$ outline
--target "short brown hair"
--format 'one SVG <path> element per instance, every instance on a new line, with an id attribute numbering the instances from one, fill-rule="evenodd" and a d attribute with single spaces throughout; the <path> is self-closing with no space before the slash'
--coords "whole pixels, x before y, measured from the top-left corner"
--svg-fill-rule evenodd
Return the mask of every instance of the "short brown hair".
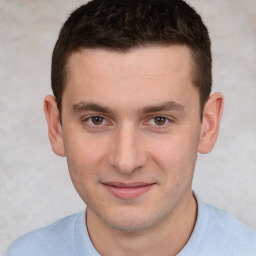
<path id="1" fill-rule="evenodd" d="M 208 99 L 212 85 L 212 67 L 211 44 L 208 31 L 201 18 L 192 7 L 182 0 L 92 0 L 74 11 L 63 25 L 53 51 L 52 62 L 51 80 L 53 93 L 56 98 L 58 108 L 61 114 L 61 101 L 67 77 L 67 62 L 69 55 L 81 48 L 100 48 L 126 52 L 133 48 L 149 45 L 158 44 L 174 44 L 185 45 L 189 47 L 191 51 L 193 59 L 193 82 L 195 86 L 199 88 L 201 112 L 202 113 L 205 103 Z"/>

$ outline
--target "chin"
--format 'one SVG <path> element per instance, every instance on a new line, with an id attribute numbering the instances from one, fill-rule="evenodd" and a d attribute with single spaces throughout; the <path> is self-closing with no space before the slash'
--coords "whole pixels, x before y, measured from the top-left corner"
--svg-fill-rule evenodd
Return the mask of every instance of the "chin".
<path id="1" fill-rule="evenodd" d="M 135 222 L 134 217 L 133 219 L 127 220 L 121 220 L 119 221 L 117 220 L 110 222 L 105 223 L 112 228 L 119 231 L 124 232 L 136 232 L 144 230 L 145 230 L 153 225 L 149 222 L 144 219 L 140 221 L 138 218 Z"/>
<path id="2" fill-rule="evenodd" d="M 152 214 L 152 211 L 134 211 L 130 209 L 127 209 L 125 213 L 120 211 L 115 211 L 114 215 L 104 216 L 102 219 L 105 223 L 108 226 L 116 230 L 123 232 L 136 232 L 145 230 L 152 227 L 163 219 L 165 217 L 160 214 L 156 212 Z M 148 213 L 149 215 L 145 214 Z"/>

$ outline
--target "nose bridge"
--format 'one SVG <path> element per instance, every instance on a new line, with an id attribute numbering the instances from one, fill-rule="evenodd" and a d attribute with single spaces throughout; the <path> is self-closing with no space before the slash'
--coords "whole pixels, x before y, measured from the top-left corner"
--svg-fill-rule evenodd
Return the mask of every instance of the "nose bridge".
<path id="1" fill-rule="evenodd" d="M 112 158 L 112 165 L 120 172 L 128 174 L 132 173 L 135 170 L 143 166 L 145 162 L 146 158 L 146 154 L 141 144 L 141 140 L 138 128 L 133 123 L 125 122 L 117 129 L 115 138 L 114 147 Z"/>

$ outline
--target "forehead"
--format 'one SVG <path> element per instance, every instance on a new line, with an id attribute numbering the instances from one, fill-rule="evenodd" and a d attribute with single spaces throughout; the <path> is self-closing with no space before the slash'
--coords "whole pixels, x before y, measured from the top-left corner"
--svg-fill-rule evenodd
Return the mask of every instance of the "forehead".
<path id="1" fill-rule="evenodd" d="M 170 70 L 174 72 L 177 71 L 181 72 L 185 76 L 190 74 L 192 70 L 192 58 L 191 51 L 187 46 L 175 45 L 164 46 L 158 45 L 153 45 L 151 46 L 132 48 L 131 50 L 124 52 L 117 51 L 109 49 L 92 49 L 82 48 L 78 51 L 72 53 L 67 62 L 67 72 L 70 76 L 78 74 L 74 71 L 81 71 L 82 68 L 87 68 L 83 70 L 90 77 L 120 77 L 125 76 L 123 77 L 151 76 L 165 76 L 169 74 Z"/>
<path id="2" fill-rule="evenodd" d="M 148 105 L 153 99 L 157 103 L 166 102 L 170 100 L 181 101 L 188 99 L 191 92 L 197 90 L 192 82 L 192 61 L 190 49 L 185 46 L 170 45 L 172 46 L 152 46 L 136 48 L 124 53 L 115 51 L 100 49 L 82 49 L 72 54 L 68 60 L 67 71 L 68 75 L 66 85 L 63 96 L 63 101 L 66 99 L 73 102 L 86 101 L 97 101 L 106 105 L 121 104 L 123 107 L 127 102 L 127 106 L 141 102 L 141 104 Z"/>

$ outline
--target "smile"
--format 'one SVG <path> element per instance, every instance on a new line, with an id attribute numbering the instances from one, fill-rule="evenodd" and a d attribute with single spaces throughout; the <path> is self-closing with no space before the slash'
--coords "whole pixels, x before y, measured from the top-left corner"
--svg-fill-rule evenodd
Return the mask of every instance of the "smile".
<path id="1" fill-rule="evenodd" d="M 108 182 L 106 183 L 102 183 L 107 190 L 113 195 L 121 199 L 131 199 L 136 198 L 140 196 L 150 190 L 155 184 L 156 183 L 146 183 L 140 182 L 130 183 L 112 182 Z"/>

